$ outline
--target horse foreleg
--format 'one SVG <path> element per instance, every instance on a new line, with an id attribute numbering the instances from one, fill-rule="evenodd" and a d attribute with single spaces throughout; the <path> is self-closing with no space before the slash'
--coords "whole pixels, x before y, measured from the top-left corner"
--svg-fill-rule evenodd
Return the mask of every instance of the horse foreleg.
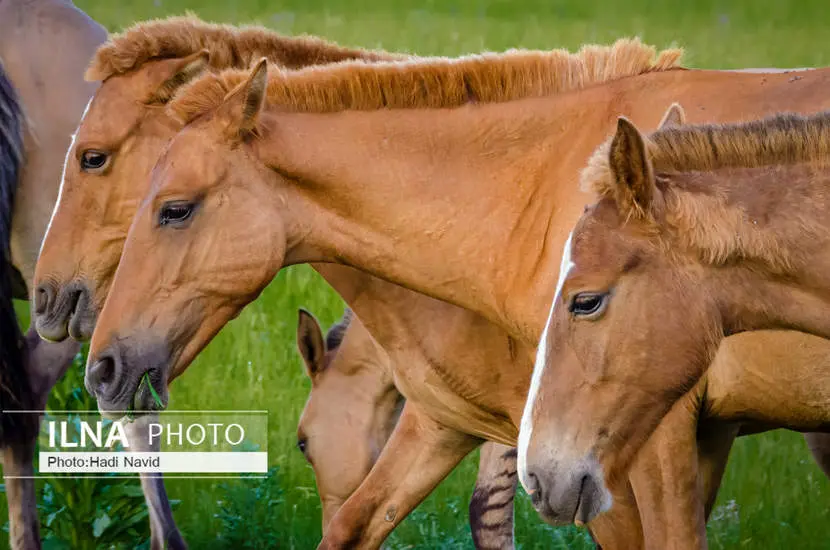
<path id="1" fill-rule="evenodd" d="M 151 550 L 158 550 L 167 549 L 174 550 L 185 550 L 187 546 L 175 523 L 163 479 L 162 474 L 140 473 L 142 487 L 149 510 L 151 533 Z M 156 415 L 145 415 L 126 425 L 127 437 L 131 444 L 130 452 L 160 452 L 160 441 L 151 442 L 149 436 L 149 425 L 158 419 Z"/>
<path id="2" fill-rule="evenodd" d="M 29 441 L 13 444 L 3 450 L 3 462 L 10 523 L 9 546 L 16 550 L 41 549 L 39 530 L 39 522 L 36 501 L 33 461 L 37 436 L 36 432 Z M 79 348 L 77 342 L 48 343 L 41 340 L 33 328 L 26 333 L 25 365 L 34 395 L 34 402 L 38 409 L 43 409 L 53 386 L 66 372 Z"/>
<path id="3" fill-rule="evenodd" d="M 645 538 L 645 549 L 707 549 L 705 524 L 707 499 L 703 491 L 717 489 L 724 465 L 717 466 L 707 454 L 705 467 L 699 462 L 697 436 L 699 399 L 691 393 L 675 403 L 639 454 L 629 474 L 640 512 Z M 719 447 L 715 438 L 711 442 L 713 456 L 725 460 L 733 438 L 725 438 Z M 717 481 L 703 480 L 700 475 L 717 475 Z M 720 452 L 724 444 L 727 450 L 726 454 Z"/>
<path id="4" fill-rule="evenodd" d="M 718 422 L 711 426 L 706 426 L 697 431 L 699 475 L 701 486 L 701 492 L 704 498 L 705 519 L 707 520 L 714 506 L 726 467 L 732 446 L 739 433 L 740 428 L 739 424 L 729 424 Z"/>
<path id="5" fill-rule="evenodd" d="M 13 444 L 3 449 L 3 463 L 10 524 L 9 539 L 10 548 L 17 550 L 25 550 L 40 549 L 39 521 L 36 503 L 36 498 L 33 462 L 32 463 L 35 446 L 35 438 L 28 442 Z"/>
<path id="6" fill-rule="evenodd" d="M 466 455 L 480 444 L 482 440 L 439 424 L 419 410 L 415 404 L 408 400 L 396 427 L 374 466 L 364 481 L 338 511 L 330 523 L 318 549 L 357 548 L 364 550 L 379 548 L 388 535 L 452 470 Z"/>
<path id="7" fill-rule="evenodd" d="M 499 549 L 510 550 L 514 548 L 514 499 L 517 486 L 517 449 L 493 442 L 487 442 L 482 446 L 476 485 L 469 506 L 469 518 L 474 545 L 478 549 Z"/>

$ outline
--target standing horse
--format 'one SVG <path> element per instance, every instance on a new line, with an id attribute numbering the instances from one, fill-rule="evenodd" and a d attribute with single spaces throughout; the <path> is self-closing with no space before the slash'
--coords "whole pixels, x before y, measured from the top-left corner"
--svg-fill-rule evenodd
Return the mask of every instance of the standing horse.
<path id="1" fill-rule="evenodd" d="M 282 265 L 312 261 L 335 261 L 359 267 L 368 273 L 474 310 L 497 324 L 524 347 L 545 327 L 537 308 L 550 289 L 542 283 L 556 278 L 555 263 L 545 261 L 566 240 L 565 224 L 576 218 L 586 197 L 560 184 L 571 179 L 618 108 L 656 125 L 651 107 L 678 98 L 693 106 L 690 117 L 728 119 L 752 105 L 760 111 L 801 102 L 804 109 L 821 108 L 829 70 L 816 70 L 802 76 L 667 70 L 613 80 L 614 68 L 589 65 L 605 81 L 573 93 L 494 104 L 484 101 L 454 109 L 391 109 L 354 111 L 381 100 L 386 108 L 412 101 L 412 90 L 428 90 L 427 82 L 439 82 L 440 97 L 492 99 L 497 91 L 452 66 L 443 74 L 433 61 L 423 66 L 350 65 L 278 74 L 269 88 L 263 63 L 248 74 L 238 72 L 203 78 L 178 94 L 169 107 L 188 126 L 175 137 L 156 167 L 152 191 L 137 213 L 91 345 L 86 384 L 105 412 L 132 403 L 148 411 L 154 406 L 147 389 L 130 392 L 146 372 L 164 402 L 169 380 L 180 374 L 222 325 L 257 295 Z M 406 476 L 416 464 L 449 467 L 468 449 L 473 442 L 450 433 L 445 440 L 423 429 L 423 413 L 408 400 L 400 422 L 370 476 L 374 484 L 358 490 L 334 517 L 322 545 L 353 544 L 377 545 L 389 531 L 407 489 Z M 467 403 L 498 388 L 479 371 L 462 378 L 473 387 L 454 387 L 436 377 L 421 385 L 410 382 L 408 389 L 427 393 L 437 387 Z M 639 65 L 622 54 L 612 58 L 629 75 L 671 66 L 672 54 L 665 54 L 655 63 L 640 50 Z M 441 408 L 442 399 L 420 399 L 449 426 L 470 426 L 469 421 Z M 518 426 L 521 406 L 500 402 L 488 411 Z M 690 534 L 669 533 L 682 544 L 705 544 L 702 523 L 694 522 Z M 697 465 L 678 473 L 696 487 Z M 703 503 L 688 502 L 686 513 L 702 516 Z M 696 420 L 681 432 L 694 444 Z M 313 145 L 326 144 L 325 156 L 317 154 Z M 441 479 L 433 468 L 428 480 Z M 401 485 L 388 489 L 393 478 Z M 609 103 L 609 111 L 595 109 Z"/>
<path id="2" fill-rule="evenodd" d="M 299 311 L 297 345 L 303 359 L 312 388 L 298 425 L 298 448 L 314 470 L 323 512 L 323 533 L 336 512 L 364 480 L 379 456 L 400 416 L 404 398 L 395 388 L 388 356 L 349 309 L 324 337 L 316 318 L 304 310 Z M 513 549 L 513 503 L 517 481 L 515 448 L 488 441 L 482 446 L 477 480 L 469 508 L 469 519 L 475 548 Z"/>
<path id="3" fill-rule="evenodd" d="M 828 338 L 830 334 L 827 311 L 830 300 L 828 273 L 830 186 L 830 112 L 812 116 L 782 115 L 738 125 L 690 127 L 662 130 L 645 137 L 626 118 L 619 118 L 616 134 L 590 160 L 582 181 L 601 197 L 581 215 L 566 245 L 559 279 L 537 364 L 538 391 L 528 403 L 534 422 L 521 482 L 539 495 L 547 515 L 566 522 L 575 517 L 587 520 L 611 504 L 606 481 L 620 474 L 669 408 L 677 406 L 708 366 L 722 340 L 731 334 L 762 329 L 794 329 Z M 786 356 L 797 352 L 801 339 L 776 337 L 781 364 L 776 375 L 780 383 L 765 387 L 770 410 L 808 429 L 830 429 L 830 372 L 822 362 L 826 355 L 815 357 L 818 367 L 793 370 Z"/>
<path id="4" fill-rule="evenodd" d="M 0 247 L 3 264 L 0 269 L 0 397 L 0 443 L 3 447 L 3 466 L 9 510 L 9 541 L 12 548 L 27 549 L 40 548 L 39 525 L 32 465 L 38 424 L 37 415 L 13 413 L 15 409 L 43 409 L 52 386 L 68 368 L 78 349 L 74 343 L 52 344 L 42 343 L 32 327 L 23 341 L 12 306 L 12 298 L 28 299 L 39 249 L 57 195 L 62 165 L 71 136 L 83 109 L 96 86 L 82 80 L 83 69 L 96 48 L 107 37 L 104 29 L 67 1 L 55 0 L 29 1 L 1 0 L 0 5 Z"/>

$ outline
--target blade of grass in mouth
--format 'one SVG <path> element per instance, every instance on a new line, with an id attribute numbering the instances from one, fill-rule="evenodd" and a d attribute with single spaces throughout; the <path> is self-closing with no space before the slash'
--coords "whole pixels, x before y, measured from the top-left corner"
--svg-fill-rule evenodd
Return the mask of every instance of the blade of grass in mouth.
<path id="1" fill-rule="evenodd" d="M 163 403 L 159 395 L 155 389 L 149 378 L 149 372 L 146 372 L 141 379 L 138 388 L 136 389 L 135 396 L 139 393 L 142 385 L 146 384 L 155 402 L 159 409 L 163 409 Z M 135 417 L 135 397 L 129 407 L 127 414 L 127 418 L 132 421 Z"/>

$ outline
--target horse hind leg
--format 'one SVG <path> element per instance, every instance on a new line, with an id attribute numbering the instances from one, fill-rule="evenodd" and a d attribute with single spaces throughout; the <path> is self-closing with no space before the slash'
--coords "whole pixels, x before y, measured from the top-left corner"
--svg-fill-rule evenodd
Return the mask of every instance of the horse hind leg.
<path id="1" fill-rule="evenodd" d="M 186 550 L 187 546 L 175 522 L 163 479 L 162 474 L 155 474 L 141 473 L 140 477 L 142 487 L 149 510 L 151 531 L 151 550 L 158 550 L 167 549 L 172 550 Z M 126 425 L 127 437 L 131 444 L 130 451 L 135 452 L 159 452 L 161 443 L 157 441 L 151 443 L 149 437 L 149 425 L 158 419 L 156 415 L 145 415 Z"/>
<path id="2" fill-rule="evenodd" d="M 488 441 L 482 446 L 477 481 L 469 506 L 469 518 L 474 545 L 477 550 L 492 550 L 499 549 L 512 550 L 514 546 L 514 499 L 517 486 L 517 453 L 515 448 Z"/>

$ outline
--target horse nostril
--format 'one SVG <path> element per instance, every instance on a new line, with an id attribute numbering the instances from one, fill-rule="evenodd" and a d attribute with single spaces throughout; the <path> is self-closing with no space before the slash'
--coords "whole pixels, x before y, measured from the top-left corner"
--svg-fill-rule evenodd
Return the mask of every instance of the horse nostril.
<path id="1" fill-rule="evenodd" d="M 92 366 L 89 373 L 93 388 L 98 392 L 106 388 L 115 378 L 116 364 L 114 358 L 108 354 L 98 358 Z"/>
<path id="2" fill-rule="evenodd" d="M 45 284 L 39 284 L 35 291 L 34 299 L 35 313 L 41 315 L 45 313 L 49 310 L 50 306 L 54 299 L 54 290 L 51 285 Z"/>
<path id="3" fill-rule="evenodd" d="M 532 503 L 535 507 L 542 499 L 542 490 L 541 485 L 538 478 L 536 474 L 532 472 L 528 472 L 527 478 L 528 487 L 526 487 L 528 493 L 531 498 Z"/>

